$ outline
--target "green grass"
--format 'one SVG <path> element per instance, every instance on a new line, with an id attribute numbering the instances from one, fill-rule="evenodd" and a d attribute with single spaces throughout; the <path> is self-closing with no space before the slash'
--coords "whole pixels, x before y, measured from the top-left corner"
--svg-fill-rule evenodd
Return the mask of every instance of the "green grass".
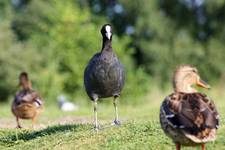
<path id="1" fill-rule="evenodd" d="M 11 116 L 9 105 L 1 105 L 0 112 L 2 114 L 1 123 L 7 121 L 14 125 L 7 128 L 0 128 L 0 149 L 24 149 L 28 150 L 33 149 L 66 149 L 64 150 L 73 149 L 139 149 L 162 150 L 171 150 L 176 148 L 170 139 L 166 137 L 161 129 L 158 118 L 160 103 L 168 92 L 159 92 L 159 90 L 153 90 L 148 96 L 144 97 L 144 103 L 135 104 L 135 105 L 124 104 L 119 106 L 120 116 L 123 124 L 119 127 L 113 126 L 101 130 L 97 133 L 93 130 L 92 119 L 92 115 L 93 115 L 91 102 L 87 105 L 81 105 L 79 112 L 68 112 L 68 113 L 59 111 L 55 105 L 50 105 L 46 106 L 45 111 L 40 117 L 37 124 L 42 124 L 41 128 L 34 130 L 29 129 L 30 121 L 23 121 L 22 123 L 25 129 L 17 129 L 13 128 L 15 125 L 15 121 L 12 115 Z M 211 97 L 213 97 L 221 115 L 222 120 L 222 124 L 218 132 L 217 140 L 213 143 L 206 144 L 208 150 L 220 150 L 225 149 L 225 130 L 223 114 L 225 113 L 225 93 L 217 89 L 210 91 L 205 91 Z M 99 105 L 99 120 L 101 125 L 105 126 L 113 120 L 113 106 L 105 103 L 103 100 Z M 184 147 L 185 150 L 200 149 L 200 147 Z"/>
<path id="2" fill-rule="evenodd" d="M 144 123 L 131 122 L 127 122 L 119 127 L 112 127 L 102 130 L 97 133 L 92 129 L 92 125 L 88 124 L 84 125 L 79 124 L 69 125 L 61 125 L 53 126 L 37 131 L 33 131 L 13 129 L 0 129 L 0 149 L 59 149 L 150 149 L 155 150 L 162 149 L 174 149 L 174 146 L 170 139 L 167 138 L 163 133 L 158 123 L 149 121 Z M 224 135 L 223 131 L 224 127 L 220 129 L 218 140 L 214 143 L 207 144 L 207 149 L 216 149 L 221 150 L 225 148 Z M 193 149 L 193 147 L 185 148 L 186 149 Z M 200 149 L 197 146 L 196 149 Z"/>

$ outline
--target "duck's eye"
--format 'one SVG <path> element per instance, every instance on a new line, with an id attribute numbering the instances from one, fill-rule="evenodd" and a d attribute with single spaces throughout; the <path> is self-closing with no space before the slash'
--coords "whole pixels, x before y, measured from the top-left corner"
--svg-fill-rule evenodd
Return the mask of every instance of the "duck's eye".
<path id="1" fill-rule="evenodd" d="M 195 69 L 191 70 L 195 73 L 197 73 L 197 70 Z"/>

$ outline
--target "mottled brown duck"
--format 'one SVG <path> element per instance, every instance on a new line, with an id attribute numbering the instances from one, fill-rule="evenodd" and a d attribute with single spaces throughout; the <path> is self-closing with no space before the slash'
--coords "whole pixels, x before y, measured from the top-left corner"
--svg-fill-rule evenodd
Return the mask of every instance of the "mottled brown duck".
<path id="1" fill-rule="evenodd" d="M 216 137 L 216 131 L 219 125 L 219 115 L 217 111 L 216 107 L 213 101 L 205 94 L 198 92 L 194 86 L 199 86 L 203 88 L 209 89 L 210 87 L 207 83 L 202 80 L 201 79 L 197 69 L 189 65 L 180 65 L 176 70 L 174 74 L 173 82 L 174 92 L 165 98 L 161 106 L 160 111 L 160 120 L 161 126 L 164 131 L 166 135 L 170 137 L 176 145 L 176 149 L 180 150 L 182 145 L 185 146 L 194 146 L 201 145 L 203 150 L 205 150 L 205 143 L 215 141 Z"/>
<path id="2" fill-rule="evenodd" d="M 19 120 L 22 119 L 31 119 L 32 121 L 32 125 L 33 127 L 35 123 L 38 115 L 42 112 L 43 106 L 43 102 L 41 98 L 37 92 L 32 89 L 32 85 L 27 73 L 26 72 L 22 72 L 19 77 L 19 85 L 21 89 L 20 91 L 16 93 L 15 97 L 12 104 L 12 112 L 15 116 L 16 117 L 17 125 L 18 128 L 22 128 L 21 127 Z"/>

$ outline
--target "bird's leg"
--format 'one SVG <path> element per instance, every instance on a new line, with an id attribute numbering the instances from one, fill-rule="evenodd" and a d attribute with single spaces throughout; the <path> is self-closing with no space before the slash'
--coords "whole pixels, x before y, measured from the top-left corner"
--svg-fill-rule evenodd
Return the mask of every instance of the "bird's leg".
<path id="1" fill-rule="evenodd" d="M 118 100 L 118 96 L 114 96 L 113 103 L 115 111 L 115 117 L 114 124 L 116 125 L 120 125 L 121 124 L 118 118 L 118 109 L 117 104 Z"/>
<path id="2" fill-rule="evenodd" d="M 94 127 L 97 132 L 99 129 L 98 123 L 97 112 L 97 100 L 98 99 L 94 100 L 94 116 L 95 126 Z"/>
<path id="3" fill-rule="evenodd" d="M 202 149 L 203 150 L 205 150 L 205 144 L 203 144 L 201 145 Z"/>
<path id="4" fill-rule="evenodd" d="M 176 150 L 180 150 L 181 149 L 181 145 L 180 144 L 176 144 Z"/>
<path id="5" fill-rule="evenodd" d="M 36 117 L 33 117 L 32 120 L 32 127 L 34 130 L 34 126 L 36 122 Z"/>
<path id="6" fill-rule="evenodd" d="M 19 122 L 19 118 L 17 116 L 16 118 L 17 124 L 17 128 L 22 128 Z"/>

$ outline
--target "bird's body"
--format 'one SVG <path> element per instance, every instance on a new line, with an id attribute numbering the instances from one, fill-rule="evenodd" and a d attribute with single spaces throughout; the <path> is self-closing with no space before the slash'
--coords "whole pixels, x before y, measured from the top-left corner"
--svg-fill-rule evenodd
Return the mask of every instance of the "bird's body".
<path id="1" fill-rule="evenodd" d="M 183 66 L 179 67 L 175 73 L 174 78 L 174 92 L 165 98 L 161 106 L 160 111 L 160 120 L 161 126 L 167 136 L 169 136 L 177 146 L 177 150 L 180 150 L 181 145 L 185 146 L 189 146 L 202 145 L 202 150 L 204 150 L 204 144 L 208 142 L 214 141 L 216 138 L 216 131 L 219 125 L 219 115 L 213 101 L 204 94 L 197 92 L 198 91 L 191 86 L 195 84 L 205 88 L 210 88 L 205 82 L 201 80 L 196 68 L 194 68 L 188 65 Z"/>
<path id="2" fill-rule="evenodd" d="M 12 104 L 12 111 L 15 116 L 22 119 L 30 119 L 34 118 L 41 112 L 42 108 L 42 103 L 41 99 L 35 91 L 31 90 L 21 90 L 21 91 L 17 93 Z M 37 96 L 32 96 L 35 95 Z"/>
<path id="3" fill-rule="evenodd" d="M 209 99 L 205 94 L 199 93 L 174 93 L 168 96 L 167 96 L 162 105 L 160 111 L 160 119 L 162 127 L 165 132 L 168 136 L 172 138 L 175 143 L 179 143 L 186 146 L 191 146 L 201 144 L 212 141 L 214 141 L 216 137 L 215 134 L 219 124 L 218 113 L 212 100 Z"/>
<path id="4" fill-rule="evenodd" d="M 113 102 L 115 109 L 115 119 L 114 123 L 116 124 L 120 124 L 118 118 L 117 99 L 120 95 L 124 85 L 125 79 L 125 73 L 124 68 L 117 57 L 112 47 L 112 30 L 111 25 L 107 24 L 102 27 L 101 31 L 103 39 L 102 49 L 101 52 L 97 53 L 92 57 L 87 66 L 84 72 L 84 83 L 86 91 L 91 100 L 94 102 L 95 122 L 95 129 L 98 129 L 97 112 L 97 101 L 101 98 L 115 97 L 114 98 L 114 102 Z"/>
<path id="5" fill-rule="evenodd" d="M 31 88 L 31 84 L 28 78 L 28 77 L 27 73 L 22 72 L 20 76 L 20 85 L 22 88 L 15 96 L 14 100 L 13 100 L 11 109 L 13 114 L 15 115 L 17 122 L 17 127 L 21 128 L 21 126 L 19 122 L 19 119 L 31 119 L 32 121 L 32 125 L 34 124 L 38 115 L 42 112 L 43 106 L 43 102 L 41 98 L 38 93 Z"/>
<path id="6" fill-rule="evenodd" d="M 87 67 L 84 74 L 84 82 L 88 96 L 93 100 L 97 98 L 105 98 L 115 96 L 119 96 L 122 89 L 124 85 L 124 77 L 125 79 L 124 73 L 124 69 L 117 57 L 113 51 L 109 52 L 108 51 L 104 51 L 100 53 L 97 53 L 90 61 L 90 62 Z"/>

